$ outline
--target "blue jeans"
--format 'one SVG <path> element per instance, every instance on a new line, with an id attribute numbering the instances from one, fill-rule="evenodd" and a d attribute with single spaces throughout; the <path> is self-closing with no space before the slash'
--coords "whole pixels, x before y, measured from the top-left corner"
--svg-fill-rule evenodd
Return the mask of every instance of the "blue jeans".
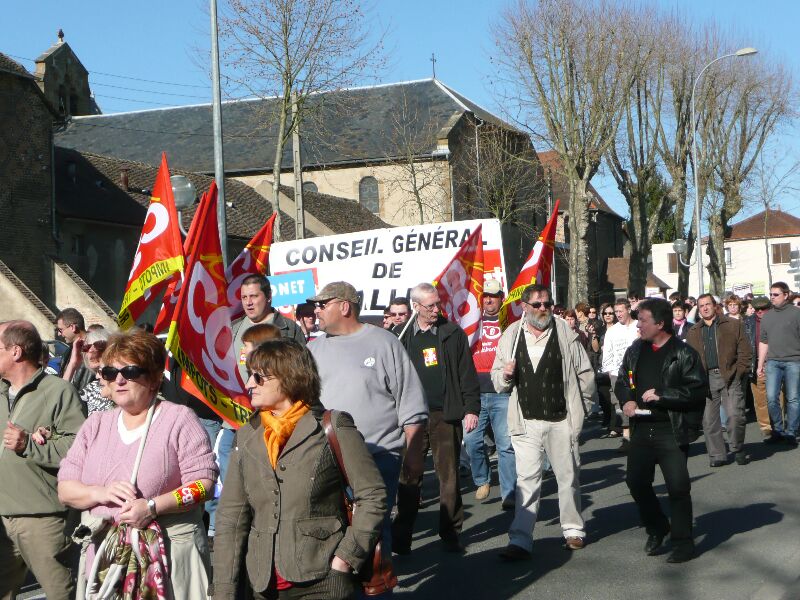
<path id="1" fill-rule="evenodd" d="M 769 415 L 771 420 L 774 434 L 786 437 L 793 437 L 797 435 L 800 424 L 800 405 L 798 395 L 800 388 L 800 362 L 792 361 L 767 360 L 765 365 L 766 385 L 766 391 Z M 784 423 L 780 402 L 781 383 L 785 385 L 786 423 Z"/>
<path id="2" fill-rule="evenodd" d="M 224 483 L 231 451 L 233 447 L 235 438 L 235 430 L 230 429 L 223 427 L 221 430 L 221 435 L 219 439 L 217 458 L 220 470 L 219 481 L 222 485 Z"/>
<path id="3" fill-rule="evenodd" d="M 399 454 L 388 452 L 382 452 L 372 456 L 386 486 L 387 499 L 387 507 L 382 526 L 381 533 L 382 556 L 391 558 L 392 554 L 391 515 L 396 499 L 402 462 Z M 393 592 L 389 591 L 369 598 L 393 598 Z M 359 593 L 359 598 L 363 599 L 364 595 Z"/>
<path id="4" fill-rule="evenodd" d="M 489 483 L 491 479 L 490 465 L 484 442 L 484 437 L 488 423 L 491 423 L 496 445 L 498 458 L 498 472 L 502 499 L 513 498 L 516 487 L 516 470 L 515 455 L 508 432 L 507 418 L 509 395 L 496 393 L 481 393 L 481 407 L 477 427 L 469 433 L 465 433 L 464 440 L 466 448 L 470 461 L 473 480 L 477 487 Z"/>
<path id="5" fill-rule="evenodd" d="M 212 448 L 213 450 L 217 436 L 222 428 L 221 421 L 210 419 L 204 419 L 199 419 L 207 434 Z M 209 535 L 213 535 L 215 528 L 215 513 L 218 502 L 217 498 L 213 498 L 205 502 L 204 509 L 209 515 Z"/>

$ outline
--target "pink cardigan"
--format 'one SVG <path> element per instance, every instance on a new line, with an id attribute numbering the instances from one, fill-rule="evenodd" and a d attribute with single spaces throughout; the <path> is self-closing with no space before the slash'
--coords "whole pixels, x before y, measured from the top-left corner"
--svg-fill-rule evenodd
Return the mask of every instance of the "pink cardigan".
<path id="1" fill-rule="evenodd" d="M 159 411 L 151 423 L 137 480 L 137 487 L 142 498 L 150 498 L 202 478 L 217 481 L 218 470 L 207 434 L 193 411 L 184 406 L 162 400 Z M 128 445 L 124 444 L 118 432 L 118 421 L 121 409 L 92 413 L 81 427 L 66 457 L 60 462 L 58 481 L 79 481 L 87 485 L 107 485 L 114 481 L 129 481 L 139 446 L 140 438 Z M 94 516 L 115 518 L 121 508 L 111 505 L 98 505 L 90 510 Z"/>

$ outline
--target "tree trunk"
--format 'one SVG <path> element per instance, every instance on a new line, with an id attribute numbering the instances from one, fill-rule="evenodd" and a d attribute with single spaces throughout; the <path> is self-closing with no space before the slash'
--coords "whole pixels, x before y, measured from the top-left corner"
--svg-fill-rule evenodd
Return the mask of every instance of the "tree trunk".
<path id="1" fill-rule="evenodd" d="M 725 271 L 724 248 L 724 235 L 725 225 L 721 213 L 713 211 L 709 218 L 709 239 L 706 252 L 710 260 L 708 267 L 708 272 L 710 279 L 710 283 L 709 292 L 721 298 L 725 290 Z"/>
<path id="2" fill-rule="evenodd" d="M 768 279 L 768 290 L 772 285 L 772 278 L 769 242 L 768 229 L 768 218 L 769 204 L 765 204 L 764 221 L 764 244 L 765 248 L 766 260 Z"/>
<path id="3" fill-rule="evenodd" d="M 578 179 L 573 176 L 569 181 L 569 229 L 570 235 L 568 305 L 573 306 L 588 299 L 588 281 L 589 247 L 587 239 L 589 218 L 587 200 L 588 179 Z"/>
<path id="4" fill-rule="evenodd" d="M 278 133 L 276 143 L 276 148 L 273 166 L 273 193 L 272 208 L 276 213 L 276 217 L 274 225 L 274 241 L 282 241 L 281 227 L 280 198 L 280 178 L 281 174 L 283 153 L 285 145 L 287 120 L 288 116 L 286 106 L 286 102 L 281 108 L 279 116 Z"/>

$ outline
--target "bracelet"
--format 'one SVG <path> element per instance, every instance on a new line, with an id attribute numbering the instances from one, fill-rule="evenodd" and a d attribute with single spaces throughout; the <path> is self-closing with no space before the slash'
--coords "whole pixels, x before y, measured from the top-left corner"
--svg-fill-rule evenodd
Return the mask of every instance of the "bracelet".
<path id="1" fill-rule="evenodd" d="M 201 481 L 198 480 L 188 485 L 177 489 L 172 493 L 175 499 L 178 507 L 184 507 L 204 502 L 206 498 L 206 491 Z"/>

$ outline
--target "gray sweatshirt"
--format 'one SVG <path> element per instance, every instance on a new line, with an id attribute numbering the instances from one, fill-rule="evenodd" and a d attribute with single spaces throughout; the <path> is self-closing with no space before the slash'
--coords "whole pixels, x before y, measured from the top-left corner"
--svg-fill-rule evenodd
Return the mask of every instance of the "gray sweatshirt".
<path id="1" fill-rule="evenodd" d="M 800 362 L 800 309 L 788 302 L 779 308 L 774 307 L 765 313 L 761 320 L 760 327 L 760 341 L 769 345 L 767 360 Z"/>
<path id="2" fill-rule="evenodd" d="M 404 347 L 394 335 L 378 327 L 364 324 L 359 331 L 351 335 L 329 337 L 326 333 L 312 341 L 308 346 L 317 363 L 322 383 L 321 402 L 327 408 L 348 412 L 363 436 L 371 453 L 400 452 L 404 443 L 403 427 L 427 420 L 428 412 L 421 383 Z"/>

